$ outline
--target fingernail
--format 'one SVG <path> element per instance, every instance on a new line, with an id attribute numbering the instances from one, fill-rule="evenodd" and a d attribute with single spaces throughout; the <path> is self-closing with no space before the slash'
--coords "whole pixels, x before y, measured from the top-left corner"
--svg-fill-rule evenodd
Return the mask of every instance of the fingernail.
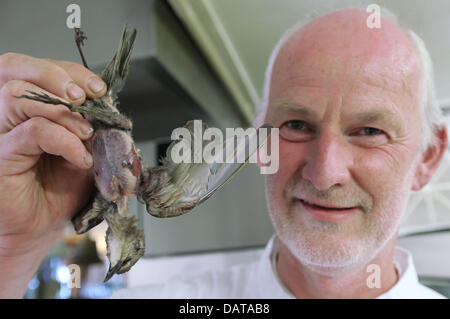
<path id="1" fill-rule="evenodd" d="M 67 94 L 70 99 L 73 100 L 77 100 L 83 97 L 84 93 L 84 91 L 78 86 L 73 82 L 71 82 L 67 85 L 66 90 Z"/>
<path id="2" fill-rule="evenodd" d="M 91 154 L 87 152 L 86 151 L 84 158 L 84 160 L 87 166 L 90 167 L 93 165 L 93 159 Z"/>
<path id="3" fill-rule="evenodd" d="M 94 93 L 98 93 L 98 92 L 102 91 L 105 86 L 105 84 L 101 79 L 96 76 L 92 76 L 88 81 L 88 86 L 90 90 Z"/>
<path id="4" fill-rule="evenodd" d="M 83 134 L 87 136 L 89 136 L 93 131 L 92 125 L 91 127 L 90 125 L 85 123 L 81 123 L 80 125 L 80 129 L 82 133 Z"/>

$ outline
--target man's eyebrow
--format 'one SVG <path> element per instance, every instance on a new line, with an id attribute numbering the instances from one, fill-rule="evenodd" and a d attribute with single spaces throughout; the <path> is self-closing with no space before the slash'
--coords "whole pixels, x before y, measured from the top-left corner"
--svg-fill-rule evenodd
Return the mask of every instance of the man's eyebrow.
<path id="1" fill-rule="evenodd" d="M 353 114 L 351 114 L 351 118 L 359 122 L 366 123 L 382 122 L 386 123 L 397 131 L 401 129 L 401 125 L 397 120 L 397 114 L 391 110 L 385 109 L 380 110 L 370 110 L 370 111 Z"/>
<path id="2" fill-rule="evenodd" d="M 289 111 L 297 114 L 301 116 L 309 117 L 313 117 L 314 113 L 311 109 L 301 105 L 289 103 L 282 103 L 274 106 L 279 111 Z"/>

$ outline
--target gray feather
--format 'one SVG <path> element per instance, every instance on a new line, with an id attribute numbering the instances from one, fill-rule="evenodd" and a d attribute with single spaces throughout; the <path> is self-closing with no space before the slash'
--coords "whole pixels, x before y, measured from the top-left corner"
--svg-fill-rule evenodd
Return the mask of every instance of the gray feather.
<path id="1" fill-rule="evenodd" d="M 177 163 L 172 160 L 171 153 L 178 143 L 184 143 L 191 146 L 191 156 L 195 153 L 193 139 L 200 138 L 203 142 L 203 147 L 211 141 L 203 141 L 201 136 L 196 138 L 196 134 L 202 133 L 208 127 L 203 123 L 202 132 L 195 132 L 193 122 L 191 121 L 184 126 L 189 130 L 190 136 L 179 141 L 173 141 L 167 150 L 167 156 L 162 160 L 163 166 L 154 168 L 146 169 L 137 195 L 139 200 L 145 203 L 148 213 L 156 217 L 173 217 L 186 213 L 210 197 L 233 177 L 244 165 L 261 144 L 255 143 L 256 148 L 252 148 L 249 140 L 241 140 L 235 144 L 234 138 L 226 140 L 221 146 L 221 150 L 212 163 L 194 163 L 191 157 L 188 163 Z M 244 163 L 237 163 L 238 154 L 244 150 L 246 155 Z M 253 141 L 256 137 L 261 143 L 256 135 L 250 137 Z M 224 157 L 229 160 L 224 162 Z"/>
<path id="2" fill-rule="evenodd" d="M 101 75 L 103 79 L 107 85 L 111 96 L 114 100 L 117 99 L 117 95 L 122 89 L 125 83 L 129 70 L 129 66 L 131 58 L 131 53 L 136 39 L 137 31 L 135 28 L 130 29 L 126 25 L 123 32 L 123 35 L 118 48 L 113 58 L 109 63 Z"/>

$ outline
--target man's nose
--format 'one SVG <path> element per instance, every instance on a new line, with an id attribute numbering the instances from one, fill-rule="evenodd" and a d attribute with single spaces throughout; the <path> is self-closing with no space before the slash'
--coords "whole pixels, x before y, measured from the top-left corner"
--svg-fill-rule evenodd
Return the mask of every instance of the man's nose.
<path id="1" fill-rule="evenodd" d="M 312 141 L 306 151 L 306 163 L 302 170 L 302 177 L 310 182 L 319 190 L 327 190 L 334 186 L 342 186 L 349 182 L 351 175 L 349 170 L 353 162 L 353 158 L 350 147 L 342 137 L 335 133 L 328 131 L 324 131 L 313 141 Z"/>

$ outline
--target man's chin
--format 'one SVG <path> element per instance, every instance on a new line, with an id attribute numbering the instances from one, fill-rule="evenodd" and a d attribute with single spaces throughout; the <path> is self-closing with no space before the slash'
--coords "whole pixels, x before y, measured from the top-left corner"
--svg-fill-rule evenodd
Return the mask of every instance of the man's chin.
<path id="1" fill-rule="evenodd" d="M 374 246 L 369 244 L 360 238 L 346 234 L 314 233 L 313 235 L 305 233 L 301 235 L 297 232 L 295 235 L 278 234 L 281 240 L 291 253 L 298 260 L 304 265 L 314 271 L 329 275 L 341 272 L 365 263 L 373 258 Z"/>

